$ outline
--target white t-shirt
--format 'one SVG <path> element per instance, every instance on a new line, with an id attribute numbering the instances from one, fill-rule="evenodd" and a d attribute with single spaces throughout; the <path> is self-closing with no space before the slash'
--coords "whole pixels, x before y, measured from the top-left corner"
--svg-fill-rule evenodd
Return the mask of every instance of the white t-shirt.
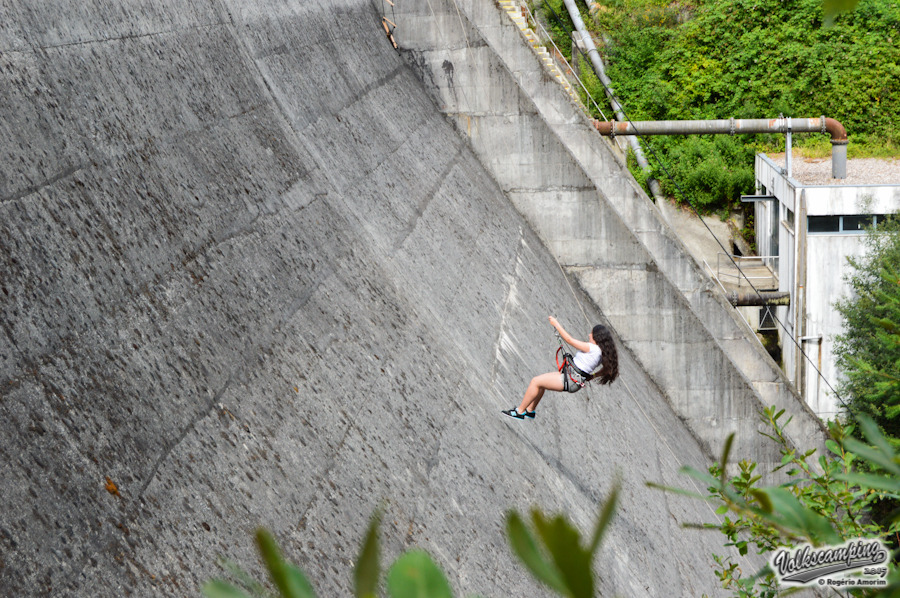
<path id="1" fill-rule="evenodd" d="M 588 353 L 577 351 L 573 358 L 574 365 L 586 374 L 590 374 L 600 365 L 602 358 L 602 353 L 600 347 L 594 344 L 589 344 L 590 349 Z"/>

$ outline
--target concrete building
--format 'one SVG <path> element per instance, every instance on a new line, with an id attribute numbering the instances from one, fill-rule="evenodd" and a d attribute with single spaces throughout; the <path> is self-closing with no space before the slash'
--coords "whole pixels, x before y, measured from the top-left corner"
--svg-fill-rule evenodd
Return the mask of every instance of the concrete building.
<path id="1" fill-rule="evenodd" d="M 848 162 L 847 179 L 831 179 L 829 161 L 793 160 L 789 170 L 784 161 L 758 153 L 755 164 L 757 194 L 755 212 L 757 252 L 777 274 L 777 289 L 791 293 L 790 305 L 772 308 L 778 321 L 760 322 L 760 327 L 777 327 L 782 350 L 784 370 L 815 413 L 825 420 L 834 418 L 840 410 L 840 400 L 834 393 L 841 376 L 835 365 L 834 342 L 842 327 L 841 317 L 835 308 L 835 301 L 850 294 L 845 279 L 850 267 L 847 258 L 863 254 L 865 228 L 900 209 L 900 161 L 852 160 Z"/>

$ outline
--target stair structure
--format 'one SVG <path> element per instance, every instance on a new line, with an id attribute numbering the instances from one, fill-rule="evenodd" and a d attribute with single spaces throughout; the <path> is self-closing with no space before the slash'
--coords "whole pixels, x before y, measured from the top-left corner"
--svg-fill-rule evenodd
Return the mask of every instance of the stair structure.
<path id="1" fill-rule="evenodd" d="M 517 26 L 530 46 L 539 56 L 543 65 L 560 84 L 574 101 L 581 103 L 577 88 L 572 84 L 566 75 L 560 68 L 548 49 L 541 43 L 541 39 L 530 26 L 526 11 L 517 0 L 500 0 L 499 4 L 501 8 Z"/>

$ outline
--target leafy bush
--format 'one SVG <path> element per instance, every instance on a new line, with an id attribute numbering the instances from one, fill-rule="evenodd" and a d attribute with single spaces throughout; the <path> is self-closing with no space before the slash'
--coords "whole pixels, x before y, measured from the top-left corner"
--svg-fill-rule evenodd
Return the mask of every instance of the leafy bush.
<path id="1" fill-rule="evenodd" d="M 542 8 L 546 27 L 554 42 L 567 61 L 571 63 L 572 57 L 571 53 L 572 47 L 572 42 L 571 33 L 574 28 L 569 19 L 568 13 L 563 0 L 543 0 L 541 7 Z"/>
<path id="2" fill-rule="evenodd" d="M 727 439 L 720 461 L 709 468 L 709 474 L 687 467 L 682 470 L 704 483 L 711 494 L 706 497 L 686 491 L 650 485 L 713 502 L 724 519 L 720 524 L 705 524 L 707 528 L 718 529 L 728 540 L 725 546 L 733 546 L 744 556 L 754 547 L 756 554 L 768 554 L 783 546 L 793 547 L 806 542 L 814 546 L 837 545 L 846 540 L 858 538 L 878 538 L 888 543 L 900 529 L 900 520 L 896 515 L 884 525 L 869 518 L 872 505 L 878 500 L 900 498 L 900 457 L 872 420 L 864 417 L 859 421 L 867 443 L 853 438 L 854 425 L 843 426 L 835 422 L 829 424 L 830 439 L 825 443 L 829 452 L 810 463 L 817 450 L 797 450 L 783 434 L 788 422 L 781 423 L 784 412 L 771 407 L 764 410 L 762 418 L 768 432 L 763 434 L 781 446 L 782 465 L 775 470 L 785 469 L 790 481 L 778 487 L 762 487 L 758 485 L 762 476 L 756 472 L 757 464 L 746 459 L 738 464 L 740 474 L 726 478 L 732 436 Z M 714 555 L 718 576 L 724 588 L 732 590 L 735 596 L 771 598 L 779 594 L 774 572 L 767 566 L 754 575 L 746 575 L 729 556 Z M 895 567 L 887 579 L 888 587 L 862 592 L 865 596 L 894 596 L 900 588 L 900 568 Z"/>
<path id="3" fill-rule="evenodd" d="M 721 207 L 730 205 L 733 198 L 750 191 L 754 188 L 753 151 L 733 138 L 722 136 L 691 136 L 673 144 L 668 153 L 667 167 L 664 172 L 658 162 L 653 170 L 653 176 L 662 182 L 662 188 L 667 195 L 678 196 L 674 181 L 680 181 L 680 191 L 700 210 L 713 211 Z"/>
<path id="4" fill-rule="evenodd" d="M 861 0 L 855 10 L 835 17 L 833 26 L 827 28 L 821 0 L 704 0 L 673 2 L 666 0 L 599 0 L 592 11 L 596 36 L 610 41 L 605 49 L 610 77 L 630 120 L 680 120 L 734 118 L 812 117 L 829 116 L 843 122 L 850 136 L 849 156 L 899 156 L 900 134 L 896 124 L 900 115 L 900 4 L 892 0 Z M 687 197 L 679 198 L 710 210 L 736 201 L 738 193 L 752 193 L 752 180 L 734 173 L 753 168 L 752 155 L 756 150 L 781 151 L 785 142 L 783 136 L 740 136 L 734 139 L 748 150 L 701 161 L 690 167 L 674 166 L 698 147 L 690 138 L 670 138 L 655 145 Z M 794 146 L 822 153 L 822 135 L 794 135 Z"/>

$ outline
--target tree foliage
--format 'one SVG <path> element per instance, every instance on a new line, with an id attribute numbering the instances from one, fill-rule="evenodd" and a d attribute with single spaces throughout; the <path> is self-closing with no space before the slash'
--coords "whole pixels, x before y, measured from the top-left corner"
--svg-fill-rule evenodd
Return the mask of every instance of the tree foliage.
<path id="1" fill-rule="evenodd" d="M 848 259 L 853 270 L 848 279 L 852 292 L 851 296 L 837 302 L 836 306 L 844 320 L 844 332 L 836 338 L 837 364 L 845 376 L 838 390 L 847 398 L 851 410 L 869 414 L 895 442 L 900 442 L 900 221 L 894 217 L 866 233 L 866 253 L 860 258 Z"/>
<path id="2" fill-rule="evenodd" d="M 826 442 L 828 453 L 816 456 L 816 449 L 800 450 L 792 446 L 783 431 L 790 421 L 782 421 L 785 412 L 770 406 L 761 415 L 766 430 L 763 434 L 774 441 L 781 448 L 782 462 L 776 471 L 784 469 L 788 481 L 780 486 L 763 487 L 755 462 L 744 460 L 738 464 L 739 473 L 731 477 L 726 476 L 730 454 L 731 437 L 726 444 L 720 461 L 709 468 L 708 474 L 686 466 L 683 471 L 704 483 L 710 492 L 709 496 L 691 495 L 714 503 L 723 520 L 703 527 L 719 530 L 727 539 L 725 546 L 732 546 L 742 555 L 747 555 L 752 548 L 756 554 L 767 555 L 780 547 L 792 547 L 806 543 L 816 546 L 835 545 L 854 538 L 877 538 L 890 544 L 900 529 L 900 522 L 895 516 L 883 522 L 874 521 L 869 515 L 875 501 L 900 498 L 900 457 L 870 418 L 861 417 L 860 425 L 865 441 L 854 438 L 855 425 L 828 424 L 830 437 Z M 767 566 L 755 573 L 744 571 L 730 555 L 714 555 L 717 576 L 725 589 L 731 590 L 736 597 L 774 598 L 780 591 L 773 571 Z M 900 570 L 895 566 L 887 578 L 888 586 L 874 590 L 852 591 L 855 595 L 887 597 L 896 595 L 900 588 Z M 670 491 L 691 494 L 681 490 L 663 488 Z"/>
<path id="3" fill-rule="evenodd" d="M 847 7 L 836 1 L 823 5 L 821 0 L 600 0 L 593 4 L 593 24 L 596 36 L 605 42 L 609 74 L 630 120 L 678 120 L 738 118 L 810 117 L 827 116 L 843 122 L 850 136 L 849 154 L 888 156 L 900 153 L 900 131 L 897 126 L 900 109 L 900 4 L 893 0 L 861 0 L 852 12 L 837 13 Z M 752 193 L 753 153 L 758 150 L 779 151 L 785 144 L 781 135 L 739 135 L 728 143 L 679 137 L 657 137 L 645 140 L 660 156 L 684 193 L 680 198 L 707 209 L 731 205 L 740 193 Z M 827 152 L 828 144 L 823 135 L 795 135 L 795 145 L 812 147 L 815 152 Z M 689 159 L 703 143 L 704 160 Z M 657 165 L 656 178 L 667 178 Z M 834 24 L 825 26 L 830 16 Z"/>

